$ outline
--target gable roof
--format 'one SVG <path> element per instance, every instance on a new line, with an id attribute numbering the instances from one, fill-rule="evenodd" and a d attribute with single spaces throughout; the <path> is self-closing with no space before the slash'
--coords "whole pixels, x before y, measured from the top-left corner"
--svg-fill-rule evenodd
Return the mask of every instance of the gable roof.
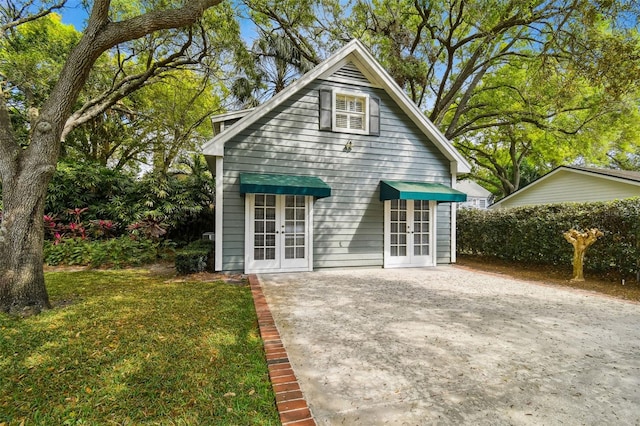
<path id="1" fill-rule="evenodd" d="M 640 172 L 634 171 L 630 171 L 610 169 L 597 168 L 589 167 L 567 166 L 560 166 L 567 169 L 571 169 L 575 171 L 580 171 L 591 174 L 595 174 L 600 175 L 604 177 L 615 178 L 625 181 L 637 182 L 640 183 Z"/>
<path id="2" fill-rule="evenodd" d="M 451 143 L 409 98 L 359 40 L 354 39 L 341 48 L 306 74 L 263 104 L 249 111 L 240 120 L 223 132 L 216 136 L 204 145 L 203 150 L 204 155 L 221 155 L 223 145 L 243 130 L 280 105 L 297 92 L 315 80 L 331 74 L 349 62 L 353 62 L 370 81 L 386 91 L 389 96 L 396 102 L 405 113 L 440 151 L 447 159 L 454 163 L 457 173 L 470 173 L 471 167 L 465 158 L 455 149 Z"/>
<path id="3" fill-rule="evenodd" d="M 474 181 L 469 179 L 459 180 L 456 185 L 456 189 L 466 194 L 470 197 L 477 197 L 488 198 L 492 196 L 492 193 L 488 190 Z"/>
<path id="4" fill-rule="evenodd" d="M 598 168 L 592 167 L 570 166 L 559 166 L 550 172 L 535 180 L 526 186 L 503 198 L 497 202 L 491 205 L 491 208 L 498 207 L 504 202 L 520 195 L 525 192 L 531 191 L 537 185 L 558 173 L 563 172 L 567 172 L 590 176 L 614 181 L 624 183 L 640 186 L 640 172 Z"/>

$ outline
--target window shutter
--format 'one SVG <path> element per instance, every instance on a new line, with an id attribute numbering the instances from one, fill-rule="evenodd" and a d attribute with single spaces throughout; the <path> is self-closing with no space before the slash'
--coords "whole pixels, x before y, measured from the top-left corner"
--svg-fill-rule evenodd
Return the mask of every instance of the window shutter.
<path id="1" fill-rule="evenodd" d="M 369 134 L 371 135 L 380 136 L 380 98 L 370 97 L 369 104 Z"/>
<path id="2" fill-rule="evenodd" d="M 331 131 L 332 129 L 332 90 L 321 89 L 319 93 L 319 129 Z"/>

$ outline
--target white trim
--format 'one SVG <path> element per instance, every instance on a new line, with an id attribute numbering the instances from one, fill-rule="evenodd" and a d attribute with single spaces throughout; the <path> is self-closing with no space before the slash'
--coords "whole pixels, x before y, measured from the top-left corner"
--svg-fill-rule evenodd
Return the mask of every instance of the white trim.
<path id="1" fill-rule="evenodd" d="M 285 265 L 288 261 L 284 259 L 284 230 L 280 235 L 281 239 L 276 238 L 276 259 L 273 260 L 274 267 L 254 267 L 253 255 L 254 241 L 254 222 L 253 218 L 255 203 L 255 194 L 249 193 L 245 195 L 245 234 L 244 257 L 244 273 L 268 273 L 291 272 L 307 272 L 313 270 L 313 196 L 304 196 L 305 204 L 305 258 L 298 260 L 289 260 L 289 266 Z M 276 227 L 284 226 L 285 200 L 286 195 L 267 194 L 276 196 Z M 291 263 L 297 263 L 305 266 L 291 266 Z"/>
<path id="2" fill-rule="evenodd" d="M 306 236 L 308 240 L 306 244 L 307 255 L 309 262 L 307 271 L 313 271 L 313 257 L 314 247 L 313 243 L 314 239 L 314 224 L 313 220 L 314 214 L 314 197 L 310 196 L 306 196 L 307 214 L 306 222 L 307 226 L 307 231 Z"/>
<path id="3" fill-rule="evenodd" d="M 250 254 L 253 247 L 253 243 L 252 239 L 254 239 L 252 221 L 252 211 L 254 206 L 255 200 L 255 194 L 245 194 L 245 227 L 244 256 L 244 272 L 245 274 L 254 272 L 250 268 L 251 257 Z"/>
<path id="4" fill-rule="evenodd" d="M 222 271 L 223 253 L 223 210 L 224 206 L 223 201 L 224 184 L 223 171 L 223 156 L 219 156 L 215 158 L 216 165 L 215 170 L 215 227 L 214 258 L 214 271 Z"/>
<path id="5" fill-rule="evenodd" d="M 369 135 L 369 118 L 370 120 L 369 94 L 362 92 L 352 90 L 332 89 L 332 132 L 355 134 L 360 134 Z M 364 116 L 363 119 L 364 129 L 358 129 L 337 127 L 337 120 L 336 116 L 338 112 L 336 105 L 336 99 L 338 96 L 342 96 L 363 99 Z M 348 115 L 357 115 L 357 113 L 353 113 L 347 110 L 343 112 Z"/>
<path id="6" fill-rule="evenodd" d="M 390 254 L 390 226 L 391 200 L 384 200 L 384 229 L 383 268 L 390 268 L 417 267 L 427 267 L 436 266 L 437 260 L 437 212 L 438 204 L 433 200 L 428 201 L 429 209 L 429 256 L 413 256 L 414 244 L 413 237 L 415 234 L 409 232 L 409 229 L 406 230 L 407 240 L 406 238 L 407 252 L 407 256 L 395 256 L 392 258 Z M 407 227 L 413 229 L 414 225 L 412 218 L 415 204 L 415 200 L 407 200 Z M 422 261 L 417 263 L 414 258 Z"/>
<path id="7" fill-rule="evenodd" d="M 389 264 L 390 256 L 390 200 L 384 200 L 384 211 L 383 220 L 384 224 L 383 229 L 384 234 L 383 235 L 383 268 L 388 268 L 393 267 Z"/>
<path id="8" fill-rule="evenodd" d="M 450 207 L 451 211 L 450 226 L 450 263 L 455 263 L 457 259 L 457 209 L 458 207 L 456 202 L 452 202 Z M 452 189 L 457 189 L 457 174 L 454 172 L 452 172 L 452 178 L 451 185 Z"/>
<path id="9" fill-rule="evenodd" d="M 229 140 L 236 136 L 243 130 L 282 104 L 291 96 L 339 64 L 351 60 L 372 83 L 380 85 L 402 109 L 407 115 L 450 161 L 455 163 L 457 173 L 467 173 L 471 172 L 471 166 L 461 154 L 455 149 L 451 143 L 410 99 L 359 40 L 355 39 L 339 49 L 331 56 L 271 99 L 252 110 L 245 116 L 226 131 L 216 136 L 204 145 L 203 150 L 204 155 L 212 155 L 212 143 L 217 140 L 223 145 Z"/>
<path id="10" fill-rule="evenodd" d="M 222 122 L 239 118 L 242 118 L 255 109 L 256 108 L 250 108 L 242 110 L 229 112 L 216 115 L 211 117 L 212 123 Z"/>

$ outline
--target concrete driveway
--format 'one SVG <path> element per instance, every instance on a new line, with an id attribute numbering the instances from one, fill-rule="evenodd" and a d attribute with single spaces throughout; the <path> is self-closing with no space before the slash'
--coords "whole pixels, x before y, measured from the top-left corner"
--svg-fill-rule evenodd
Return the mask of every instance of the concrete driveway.
<path id="1" fill-rule="evenodd" d="M 555 425 L 640 425 L 640 305 L 616 300 L 590 293 L 535 284 L 447 266 L 434 269 L 361 269 L 288 274 L 260 275 L 260 280 L 290 360 L 318 425 L 417 425 L 434 424 Z"/>

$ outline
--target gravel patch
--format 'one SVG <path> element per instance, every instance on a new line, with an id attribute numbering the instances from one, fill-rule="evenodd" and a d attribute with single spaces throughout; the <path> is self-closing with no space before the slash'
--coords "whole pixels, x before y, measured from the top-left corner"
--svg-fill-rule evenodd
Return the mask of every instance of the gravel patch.
<path id="1" fill-rule="evenodd" d="M 334 270 L 305 273 L 260 275 L 263 289 L 300 384 L 318 425 L 415 425 L 434 424 L 553 425 L 640 424 L 640 305 L 604 297 L 597 294 L 542 285 L 451 267 L 440 267 L 433 269 L 374 269 Z"/>

